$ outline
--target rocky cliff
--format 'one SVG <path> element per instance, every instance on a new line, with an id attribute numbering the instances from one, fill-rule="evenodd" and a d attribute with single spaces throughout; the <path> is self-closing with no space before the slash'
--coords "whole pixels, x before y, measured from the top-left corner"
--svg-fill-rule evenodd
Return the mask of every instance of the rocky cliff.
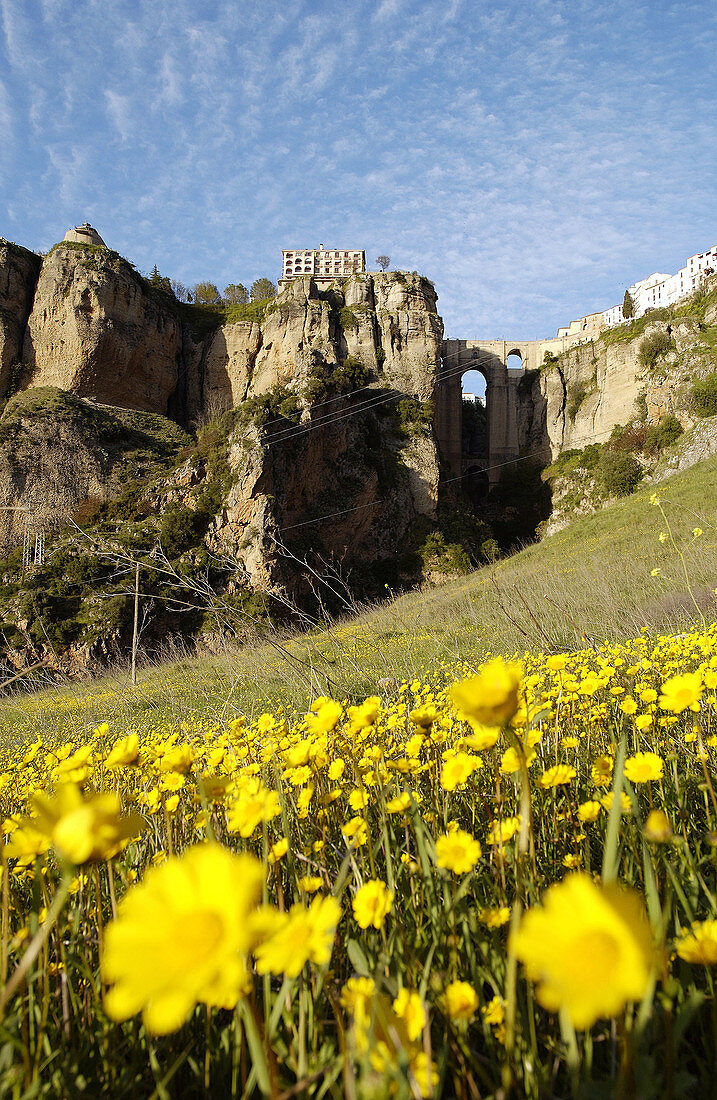
<path id="1" fill-rule="evenodd" d="M 140 276 L 130 264 L 108 249 L 64 241 L 42 259 L 7 250 L 2 340 L 5 406 L 0 419 L 0 546 L 17 566 L 20 546 L 42 531 L 52 550 L 42 568 L 31 573 L 27 597 L 12 594 L 0 620 L 0 633 L 30 646 L 87 655 L 127 629 L 126 601 L 105 589 L 96 554 L 149 553 L 153 545 L 185 577 L 202 575 L 218 598 L 244 608 L 254 592 L 269 600 L 261 608 L 336 606 L 356 595 L 380 595 L 385 580 L 393 585 L 421 578 L 420 543 L 437 527 L 439 458 L 432 426 L 431 401 L 439 372 L 443 334 L 433 286 L 420 276 L 400 273 L 364 274 L 319 287 L 309 278 L 296 279 L 271 302 L 223 311 L 184 305 Z M 147 588 L 156 604 L 153 619 L 157 634 L 189 621 L 148 566 Z M 103 632 L 101 607 L 116 608 L 113 625 Z M 80 577 L 70 588 L 81 597 L 67 597 L 67 571 Z M 174 618 L 156 609 L 172 605 Z M 190 630 L 203 628 L 195 613 Z M 194 442 L 181 430 L 193 426 Z"/>
<path id="2" fill-rule="evenodd" d="M 0 399 L 10 387 L 19 383 L 17 376 L 22 359 L 22 351 L 25 332 L 32 305 L 35 289 L 41 266 L 40 258 L 33 253 L 0 238 Z"/>
<path id="3" fill-rule="evenodd" d="M 667 415 L 675 415 L 686 428 L 692 427 L 696 420 L 691 395 L 693 383 L 715 369 L 717 334 L 717 289 L 710 286 L 700 297 L 670 311 L 652 311 L 637 321 L 606 332 L 597 339 L 576 347 L 549 362 L 533 382 L 524 416 L 524 432 L 534 431 L 539 420 L 553 458 L 567 449 L 580 449 L 591 443 L 606 441 L 615 427 L 639 419 L 654 424 Z"/>

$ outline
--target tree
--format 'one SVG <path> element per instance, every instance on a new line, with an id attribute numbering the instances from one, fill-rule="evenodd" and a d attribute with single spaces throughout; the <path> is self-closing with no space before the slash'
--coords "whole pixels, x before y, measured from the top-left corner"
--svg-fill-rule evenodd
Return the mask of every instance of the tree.
<path id="1" fill-rule="evenodd" d="M 150 284 L 154 287 L 173 295 L 174 292 L 169 278 L 160 274 L 156 264 L 155 264 L 150 275 Z"/>
<path id="2" fill-rule="evenodd" d="M 196 304 L 201 304 L 214 305 L 219 303 L 220 297 L 218 289 L 216 285 L 209 282 L 200 282 L 194 286 L 194 300 Z"/>
<path id="3" fill-rule="evenodd" d="M 276 286 L 270 279 L 263 277 L 253 283 L 250 290 L 250 297 L 251 301 L 259 301 L 274 297 L 276 294 Z"/>
<path id="4" fill-rule="evenodd" d="M 223 296 L 224 300 L 228 305 L 245 304 L 249 301 L 249 294 L 246 287 L 242 284 L 230 284 L 224 289 Z"/>
<path id="5" fill-rule="evenodd" d="M 622 312 L 625 319 L 630 319 L 634 317 L 635 313 L 635 309 L 634 302 L 628 290 L 626 290 L 623 302 Z"/>
<path id="6" fill-rule="evenodd" d="M 179 302 L 189 302 L 192 300 L 192 296 L 188 288 L 184 284 L 177 280 L 171 278 L 170 285 L 175 297 Z"/>
<path id="7" fill-rule="evenodd" d="M 380 255 L 376 258 L 376 262 L 380 267 L 382 271 L 386 271 L 390 263 L 390 257 L 387 255 Z"/>

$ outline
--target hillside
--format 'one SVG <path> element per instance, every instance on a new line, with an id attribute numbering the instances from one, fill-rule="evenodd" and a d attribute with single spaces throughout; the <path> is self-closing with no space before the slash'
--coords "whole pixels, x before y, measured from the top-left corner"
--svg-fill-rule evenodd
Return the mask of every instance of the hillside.
<path id="1" fill-rule="evenodd" d="M 305 706 L 310 697 L 326 693 L 355 700 L 377 689 L 391 697 L 400 682 L 431 670 L 478 663 L 489 653 L 516 654 L 527 649 L 546 652 L 598 644 L 609 638 L 626 639 L 646 630 L 652 635 L 665 630 L 679 631 L 717 615 L 717 459 L 711 459 L 675 476 L 658 490 L 664 512 L 649 502 L 655 488 L 642 490 L 508 558 L 425 592 L 406 594 L 327 628 L 292 637 L 285 630 L 209 658 L 172 660 L 171 648 L 164 663 L 141 670 L 136 690 L 131 688 L 124 672 L 101 678 L 92 685 L 60 686 L 28 698 L 13 697 L 0 703 L 0 729 L 6 738 L 33 736 L 39 725 L 58 731 L 85 728 L 104 720 L 143 728 L 158 720 L 204 714 L 213 718 L 235 711 L 255 714 L 275 705 Z M 659 534 L 670 531 L 672 536 L 662 543 Z"/>

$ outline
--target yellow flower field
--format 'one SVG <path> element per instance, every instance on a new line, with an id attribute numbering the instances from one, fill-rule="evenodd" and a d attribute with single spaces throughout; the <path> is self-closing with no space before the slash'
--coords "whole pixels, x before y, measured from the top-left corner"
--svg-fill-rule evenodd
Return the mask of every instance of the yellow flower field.
<path id="1" fill-rule="evenodd" d="M 280 705 L 251 719 L 235 713 L 224 720 L 145 721 L 130 728 L 97 727 L 65 741 L 42 736 L 2 753 L 0 781 L 3 820 L 0 1096 L 334 1096 L 369 1097 L 579 1095 L 585 1087 L 652 1097 L 706 1095 L 714 1079 L 717 817 L 717 626 L 560 654 L 524 654 L 520 659 L 444 669 L 357 701 L 314 698 L 301 713 Z"/>

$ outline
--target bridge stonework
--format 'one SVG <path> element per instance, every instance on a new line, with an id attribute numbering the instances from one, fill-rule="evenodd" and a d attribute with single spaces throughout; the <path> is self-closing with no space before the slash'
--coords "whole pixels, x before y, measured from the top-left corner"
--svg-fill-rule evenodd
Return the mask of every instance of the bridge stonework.
<path id="1" fill-rule="evenodd" d="M 490 485 L 497 482 L 505 465 L 520 455 L 519 395 L 518 388 L 526 373 L 538 370 L 543 362 L 546 351 L 556 355 L 579 342 L 569 336 L 544 340 L 524 341 L 494 340 L 446 340 L 443 346 L 442 370 L 437 387 L 435 425 L 441 456 L 455 477 L 464 474 L 467 461 L 462 452 L 462 377 L 469 370 L 478 370 L 486 380 L 487 445 L 485 465 Z M 519 355 L 522 363 L 520 368 L 508 367 L 507 360 L 513 354 Z"/>

